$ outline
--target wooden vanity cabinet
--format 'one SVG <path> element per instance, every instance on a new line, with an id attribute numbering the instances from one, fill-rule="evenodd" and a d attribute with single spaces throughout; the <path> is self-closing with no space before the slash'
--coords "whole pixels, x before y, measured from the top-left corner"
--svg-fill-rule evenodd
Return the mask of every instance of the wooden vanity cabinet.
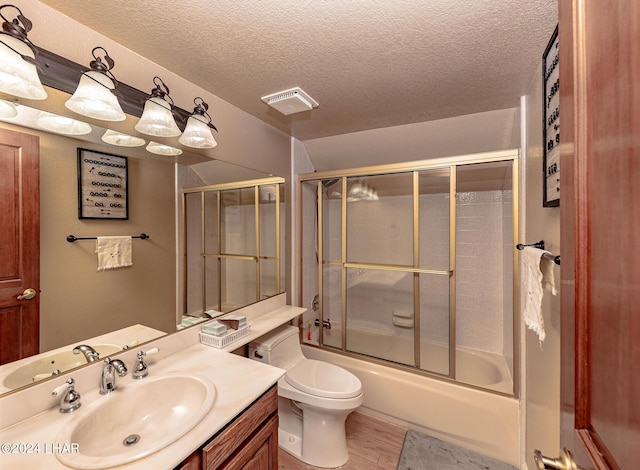
<path id="1" fill-rule="evenodd" d="M 181 470 L 278 470 L 278 442 L 277 385 L 274 385 L 233 421 L 214 436 L 175 469 Z"/>

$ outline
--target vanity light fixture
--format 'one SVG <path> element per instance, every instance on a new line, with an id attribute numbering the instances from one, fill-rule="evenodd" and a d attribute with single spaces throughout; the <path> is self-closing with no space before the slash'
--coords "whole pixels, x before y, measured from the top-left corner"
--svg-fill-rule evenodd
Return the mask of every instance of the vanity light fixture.
<path id="1" fill-rule="evenodd" d="M 16 107 L 13 103 L 0 99 L 0 118 L 11 118 L 17 116 L 18 113 Z"/>
<path id="2" fill-rule="evenodd" d="M 158 155 L 167 156 L 177 156 L 182 154 L 183 152 L 181 149 L 162 144 L 156 142 L 150 141 L 146 148 L 146 150 L 150 152 Z"/>
<path id="3" fill-rule="evenodd" d="M 108 129 L 101 138 L 101 140 L 108 144 L 125 147 L 138 147 L 143 145 L 147 142 L 145 140 L 139 137 L 129 135 L 121 132 Z"/>
<path id="4" fill-rule="evenodd" d="M 0 5 L 0 17 L 2 21 L 2 30 L 0 34 L 0 118 L 9 119 L 19 114 L 15 108 L 21 98 L 36 100 L 47 98 L 47 92 L 43 85 L 72 95 L 65 103 L 66 107 L 77 114 L 104 121 L 125 121 L 127 114 L 141 118 L 135 127 L 138 132 L 161 137 L 178 137 L 182 129 L 188 131 L 180 137 L 180 143 L 186 146 L 199 149 L 214 148 L 217 144 L 210 129 L 217 130 L 208 112 L 208 104 L 200 97 L 194 99 L 195 107 L 191 113 L 175 105 L 169 94 L 168 86 L 158 77 L 154 77 L 155 88 L 148 94 L 126 84 L 118 82 L 112 72 L 115 62 L 103 47 L 96 47 L 91 51 L 94 59 L 90 63 L 90 69 L 36 45 L 27 39 L 27 34 L 32 28 L 32 22 L 13 4 Z M 161 154 L 177 155 L 183 152 L 179 149 L 158 143 L 151 145 L 150 151 Z M 122 136 L 114 137 L 108 132 L 102 138 L 118 140 L 114 145 L 124 145 L 125 140 Z M 154 130 L 143 129 L 150 118 L 156 126 Z M 158 119 L 167 121 L 167 131 L 161 131 Z M 164 118 L 149 117 L 154 107 Z M 7 13 L 9 8 L 16 9 L 15 18 Z M 136 145 L 144 145 L 144 139 L 140 139 Z M 12 100 L 3 95 L 11 95 L 17 99 Z"/>
<path id="5" fill-rule="evenodd" d="M 84 72 L 74 93 L 65 104 L 67 108 L 79 114 L 95 119 L 107 121 L 123 121 L 126 117 L 114 92 L 117 81 L 111 71 L 115 63 L 104 48 L 97 46 L 92 51 L 94 60 L 90 62 L 91 70 Z M 103 50 L 105 63 L 100 56 L 96 55 L 96 50 Z"/>
<path id="6" fill-rule="evenodd" d="M 188 118 L 186 127 L 178 142 L 189 147 L 202 149 L 215 147 L 217 144 L 210 129 L 217 131 L 216 127 L 212 123 L 211 117 L 208 113 L 208 104 L 200 97 L 196 97 L 194 100 L 195 107 L 192 115 Z"/>
<path id="7" fill-rule="evenodd" d="M 47 98 L 47 94 L 41 83 L 37 72 L 35 58 L 37 52 L 34 46 L 27 37 L 27 33 L 33 28 L 30 20 L 24 16 L 19 8 L 13 5 L 5 4 L 0 7 L 0 16 L 3 21 L 0 36 L 0 92 L 27 99 L 40 100 Z M 2 14 L 2 10 L 9 7 L 17 10 L 18 16 L 10 21 Z"/>
<path id="8" fill-rule="evenodd" d="M 174 106 L 173 100 L 170 96 L 168 87 L 157 75 L 153 80 L 156 87 L 151 90 L 150 98 L 146 100 L 143 113 L 135 128 L 139 132 L 152 136 L 173 137 L 179 136 L 181 132 L 176 124 L 172 110 Z"/>
<path id="9" fill-rule="evenodd" d="M 62 116 L 44 111 L 38 115 L 35 121 L 38 126 L 43 129 L 55 133 L 67 135 L 84 135 L 89 134 L 92 130 L 91 126 L 87 123 L 64 116 Z"/>

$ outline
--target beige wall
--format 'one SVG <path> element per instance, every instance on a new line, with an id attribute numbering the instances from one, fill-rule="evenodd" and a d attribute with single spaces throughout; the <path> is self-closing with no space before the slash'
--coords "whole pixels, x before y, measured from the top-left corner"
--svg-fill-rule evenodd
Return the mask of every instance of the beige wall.
<path id="1" fill-rule="evenodd" d="M 525 366 L 523 378 L 524 420 L 524 449 L 527 468 L 536 468 L 533 459 L 534 449 L 541 449 L 545 455 L 557 455 L 559 450 L 560 379 L 560 294 L 553 296 L 545 290 L 542 306 L 546 336 L 544 343 L 540 345 L 536 334 L 523 327 L 523 345 L 521 349 Z M 531 243 L 544 239 L 546 245 L 546 249 L 555 254 L 560 253 L 560 208 L 543 208 L 542 203 L 543 172 L 542 109 L 542 76 L 541 67 L 536 72 L 524 101 L 524 109 L 526 124 L 522 160 L 521 225 L 520 242 Z M 559 289 L 559 267 L 555 267 L 556 285 Z"/>

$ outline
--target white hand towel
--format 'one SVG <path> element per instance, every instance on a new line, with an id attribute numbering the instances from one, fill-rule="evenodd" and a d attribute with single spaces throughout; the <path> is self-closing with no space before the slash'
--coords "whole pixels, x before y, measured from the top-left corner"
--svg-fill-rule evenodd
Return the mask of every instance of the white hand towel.
<path id="1" fill-rule="evenodd" d="M 558 293 L 555 285 L 554 272 L 555 261 L 544 257 L 542 257 L 540 261 L 540 269 L 543 276 L 542 280 L 542 284 L 543 288 L 549 291 L 554 295 Z"/>
<path id="2" fill-rule="evenodd" d="M 96 248 L 96 252 L 98 256 L 98 271 L 102 271 L 108 269 L 120 268 L 132 265 L 132 238 L 129 236 L 117 237 L 119 236 L 110 236 L 106 237 L 97 237 Z"/>
<path id="3" fill-rule="evenodd" d="M 551 291 L 554 296 L 556 292 L 553 270 L 553 261 L 547 259 L 542 257 L 543 254 L 549 252 L 532 247 L 523 247 L 521 259 L 521 290 L 524 300 L 524 311 L 523 315 L 526 326 L 537 334 L 541 345 L 546 336 L 544 329 L 544 321 L 541 306 L 544 288 Z"/>

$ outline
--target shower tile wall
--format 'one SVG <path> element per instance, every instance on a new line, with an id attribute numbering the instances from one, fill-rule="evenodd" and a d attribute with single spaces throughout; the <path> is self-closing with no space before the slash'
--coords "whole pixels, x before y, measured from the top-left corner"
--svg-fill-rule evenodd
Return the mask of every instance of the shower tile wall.
<path id="1" fill-rule="evenodd" d="M 341 326 L 342 318 L 342 269 L 340 264 L 325 264 L 323 268 L 323 319 L 330 321 L 333 326 L 332 330 L 324 330 L 324 344 L 339 348 L 342 346 Z M 342 255 L 342 199 L 324 199 L 323 221 L 323 259 L 340 263 Z"/>
<path id="2" fill-rule="evenodd" d="M 383 264 L 412 265 L 413 251 L 413 199 L 409 196 L 383 197 L 378 201 L 361 201 L 348 203 L 347 260 L 353 262 Z M 408 273 L 370 269 L 348 268 L 347 281 L 348 323 L 389 331 L 395 334 L 413 334 L 412 329 L 395 328 L 392 322 L 393 309 L 413 314 L 413 292 L 412 275 Z"/>
<path id="3" fill-rule="evenodd" d="M 246 254 L 255 255 L 256 249 L 255 238 L 255 205 L 230 205 L 223 208 L 223 233 L 222 252 L 232 254 Z M 223 312 L 256 301 L 256 290 L 255 261 L 225 259 L 223 263 L 222 294 Z M 226 278 L 237 280 L 234 282 L 223 282 Z M 243 282 L 236 281 L 241 278 Z"/>
<path id="4" fill-rule="evenodd" d="M 427 269 L 449 270 L 449 258 L 450 242 L 449 238 L 450 222 L 450 194 L 448 193 L 426 194 L 421 195 L 419 200 L 420 222 L 420 267 Z M 420 308 L 421 315 L 420 320 L 422 340 L 433 341 L 447 346 L 449 342 L 449 277 L 442 275 L 421 275 Z"/>
<path id="5" fill-rule="evenodd" d="M 505 299 L 512 295 L 511 281 L 505 285 L 504 280 L 508 274 L 505 269 L 505 265 L 511 265 L 511 255 L 505 257 L 505 229 L 512 234 L 511 191 L 478 191 L 457 194 L 456 245 L 457 249 L 456 268 L 456 341 L 459 346 L 467 347 L 501 354 L 505 353 L 505 343 L 510 345 L 512 339 L 505 340 L 505 330 L 512 328 L 511 310 L 506 310 Z"/>
<path id="6" fill-rule="evenodd" d="M 202 219 L 201 215 L 202 207 L 202 202 L 199 194 L 186 194 L 186 212 L 185 216 L 188 224 L 185 243 L 187 256 L 186 269 L 186 274 L 189 284 L 186 301 L 186 312 L 195 315 L 199 315 L 202 311 L 202 307 L 203 289 L 201 259 L 202 233 Z"/>

